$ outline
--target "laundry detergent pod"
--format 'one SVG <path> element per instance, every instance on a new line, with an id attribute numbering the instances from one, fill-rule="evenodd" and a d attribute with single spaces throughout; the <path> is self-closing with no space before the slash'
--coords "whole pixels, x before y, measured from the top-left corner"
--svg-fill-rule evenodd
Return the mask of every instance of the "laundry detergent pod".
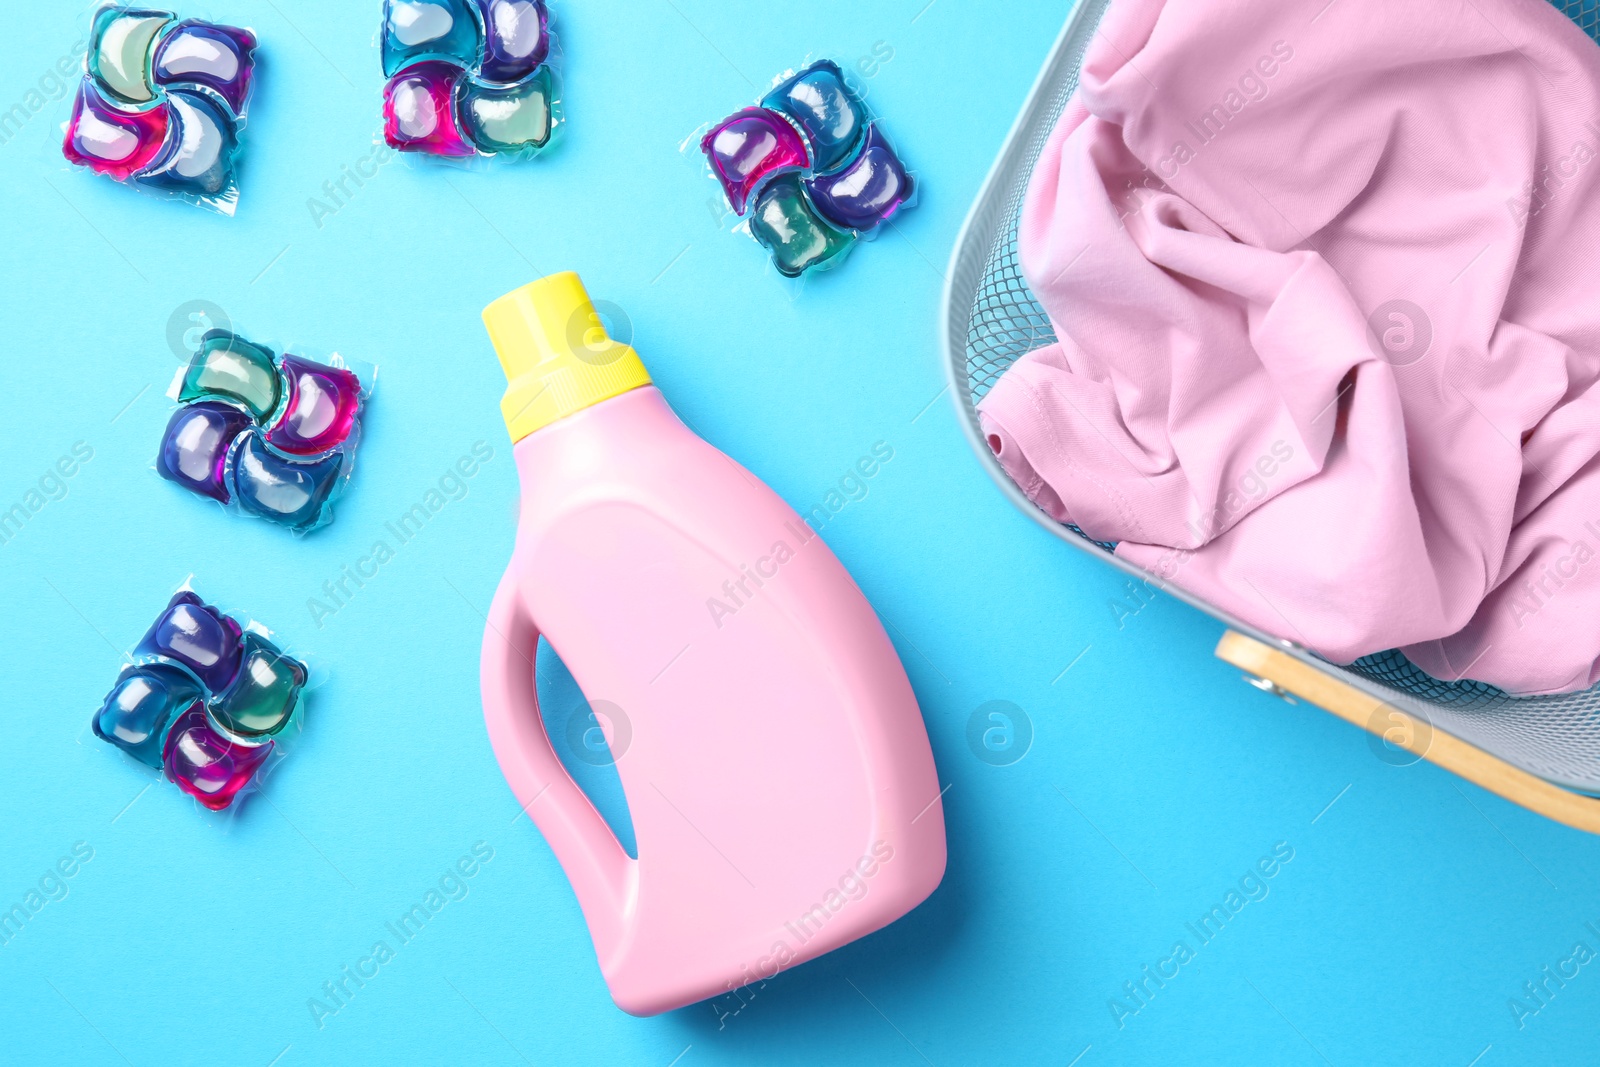
<path id="1" fill-rule="evenodd" d="M 93 16 L 89 48 L 85 58 L 88 73 L 97 87 L 116 103 L 136 107 L 155 101 L 157 92 L 152 82 L 151 55 L 158 35 L 172 22 L 173 16 L 170 12 L 112 5 L 99 8 Z"/>
<path id="2" fill-rule="evenodd" d="M 212 329 L 203 336 L 199 349 L 192 357 L 177 398 L 184 402 L 202 399 L 221 399 L 239 404 L 257 421 L 271 416 L 278 406 L 281 390 L 278 369 L 272 352 L 228 331 Z"/>
<path id="3" fill-rule="evenodd" d="M 343 456 L 337 452 L 316 460 L 304 461 L 285 458 L 268 448 L 258 431 L 251 430 L 244 435 L 232 466 L 233 489 L 239 504 L 243 509 L 293 529 L 306 529 L 321 523 L 324 507 L 332 494 L 342 471 Z"/>
<path id="4" fill-rule="evenodd" d="M 750 226 L 753 235 L 772 255 L 774 265 L 785 277 L 798 277 L 809 269 L 828 265 L 847 252 L 856 239 L 854 234 L 834 229 L 818 215 L 803 193 L 798 181 L 791 176 L 775 180 L 762 191 L 751 214 Z"/>
<path id="5" fill-rule="evenodd" d="M 93 734 L 146 768 L 160 772 L 211 812 L 229 808 L 256 780 L 269 761 L 298 731 L 311 673 L 304 660 L 285 651 L 259 623 L 241 620 L 203 600 L 186 584 L 175 593 L 128 658 L 132 663 L 122 670 L 89 723 Z"/>
<path id="6" fill-rule="evenodd" d="M 823 59 L 779 78 L 757 106 L 744 108 L 706 129 L 698 145 L 740 228 L 747 230 L 769 253 L 779 274 L 792 279 L 839 264 L 859 237 L 871 237 L 886 221 L 915 203 L 915 182 L 859 91 L 851 86 L 837 63 Z"/>
<path id="7" fill-rule="evenodd" d="M 734 211 L 742 215 L 755 189 L 766 179 L 784 170 L 802 170 L 808 166 L 809 157 L 805 146 L 796 130 L 779 115 L 763 108 L 748 108 L 718 123 L 702 138 L 701 146 Z"/>
<path id="8" fill-rule="evenodd" d="M 523 152 L 545 147 L 553 131 L 552 119 L 553 88 L 549 70 L 543 69 L 513 86 L 493 85 L 471 77 L 459 86 L 458 112 L 467 134 L 480 151 L 496 153 Z"/>
<path id="9" fill-rule="evenodd" d="M 471 66 L 482 52 L 482 37 L 478 16 L 471 0 L 386 0 L 381 34 L 382 64 L 385 77 L 392 77 L 407 66 L 425 59 L 445 60 L 459 67 Z"/>
<path id="10" fill-rule="evenodd" d="M 281 374 L 287 389 L 286 406 L 267 431 L 266 439 L 275 449 L 297 457 L 314 456 L 329 452 L 344 444 L 354 431 L 360 409 L 362 384 L 351 370 L 327 366 L 286 353 L 280 360 Z"/>
<path id="11" fill-rule="evenodd" d="M 267 638 L 246 630 L 241 639 L 241 665 L 231 684 L 211 701 L 208 709 L 213 720 L 225 735 L 258 744 L 263 740 L 279 733 L 290 721 L 300 693 L 308 680 L 305 665 L 281 652 Z"/>
<path id="12" fill-rule="evenodd" d="M 435 156 L 463 164 L 479 158 L 532 156 L 548 146 L 561 122 L 560 89 L 550 14 L 544 0 L 386 0 L 380 37 L 382 69 L 387 79 L 382 96 L 385 144 L 418 157 Z"/>
<path id="13" fill-rule="evenodd" d="M 68 124 L 63 150 L 68 161 L 120 181 L 126 181 L 143 172 L 162 155 L 167 144 L 172 119 L 170 109 L 160 108 L 138 111 L 121 109 L 111 104 L 87 79 L 79 88 Z"/>
<path id="14" fill-rule="evenodd" d="M 912 181 L 877 126 L 873 124 L 869 129 L 860 152 L 844 167 L 837 172 L 816 176 L 805 181 L 805 188 L 818 212 L 837 226 L 860 231 L 872 230 L 891 216 L 912 195 Z"/>
<path id="15" fill-rule="evenodd" d="M 273 746 L 271 741 L 259 746 L 248 746 L 223 736 L 213 729 L 207 719 L 202 705 L 196 703 L 184 712 L 168 732 L 165 740 L 163 761 L 167 777 L 204 806 L 214 811 L 228 807 L 251 780 L 271 753 Z"/>
<path id="16" fill-rule="evenodd" d="M 363 408 L 377 369 L 368 366 L 360 373 L 336 356 L 325 363 L 299 354 L 283 354 L 229 330 L 206 331 L 187 366 L 178 374 L 168 394 L 181 405 L 171 415 L 156 459 L 156 471 L 168 480 L 237 511 L 266 519 L 303 534 L 332 520 L 332 504 L 351 477 Z"/>
<path id="17" fill-rule="evenodd" d="M 867 125 L 867 110 L 859 96 L 848 86 L 838 65 L 829 59 L 811 65 L 783 82 L 763 98 L 764 107 L 783 114 L 798 125 L 815 155 L 815 166 L 818 171 L 829 171 L 851 156 Z"/>
<path id="18" fill-rule="evenodd" d="M 216 402 L 204 402 L 174 410 L 163 434 L 155 468 L 162 477 L 193 492 L 227 504 L 232 499 L 227 481 L 227 463 L 235 441 L 253 423 L 248 413 L 230 405 Z"/>
<path id="19" fill-rule="evenodd" d="M 208 605 L 191 591 L 183 590 L 173 596 L 166 610 L 158 617 L 136 649 L 135 656 L 139 661 L 164 663 L 183 668 L 208 690 L 217 691 L 226 688 L 236 675 L 241 654 L 242 628 L 235 620 Z"/>
<path id="20" fill-rule="evenodd" d="M 476 147 L 466 138 L 457 116 L 456 103 L 457 85 L 466 75 L 461 68 L 445 61 L 427 61 L 403 68 L 384 88 L 384 132 L 387 143 L 398 150 L 425 152 L 443 156 L 461 157 L 473 155 Z"/>
<path id="21" fill-rule="evenodd" d="M 166 731 L 178 715 L 203 696 L 203 689 L 188 672 L 157 664 L 126 668 L 119 677 L 92 723 L 95 736 L 117 746 L 139 761 L 154 768 L 161 768 Z"/>
<path id="22" fill-rule="evenodd" d="M 230 118 L 243 119 L 254 74 L 253 54 L 256 47 L 255 35 L 249 30 L 190 19 L 179 23 L 162 37 L 154 52 L 152 82 L 169 91 L 180 89 L 198 90 L 214 96 Z"/>
<path id="23" fill-rule="evenodd" d="M 237 204 L 237 159 L 254 76 L 256 38 L 252 30 L 193 19 L 180 20 L 171 12 L 112 3 L 102 6 L 93 14 L 84 72 L 65 131 L 62 154 L 69 162 L 151 193 L 180 199 L 232 215 Z"/>

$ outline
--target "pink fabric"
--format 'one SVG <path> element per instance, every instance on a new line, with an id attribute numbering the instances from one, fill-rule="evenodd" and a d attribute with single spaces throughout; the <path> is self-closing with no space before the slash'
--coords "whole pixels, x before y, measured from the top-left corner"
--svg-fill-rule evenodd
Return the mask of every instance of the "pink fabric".
<path id="1" fill-rule="evenodd" d="M 1478 679 L 1521 694 L 1582 689 L 1600 680 L 1600 154 L 1600 49 L 1544 0 L 1114 0 L 1084 59 L 1080 88 L 1045 147 L 1026 197 L 1019 236 L 1022 270 L 1062 339 L 1017 361 L 979 406 L 985 429 L 1009 474 L 1047 511 L 1221 608 L 1341 663 L 1394 646 L 1436 677 Z"/>

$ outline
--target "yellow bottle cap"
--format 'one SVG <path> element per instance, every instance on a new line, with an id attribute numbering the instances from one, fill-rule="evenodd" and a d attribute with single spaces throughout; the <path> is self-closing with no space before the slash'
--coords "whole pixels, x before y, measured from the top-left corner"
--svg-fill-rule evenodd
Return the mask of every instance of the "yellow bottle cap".
<path id="1" fill-rule="evenodd" d="M 558 419 L 632 389 L 652 382 L 633 347 L 610 339 L 576 272 L 562 272 L 531 282 L 490 303 L 481 314 L 509 384 L 500 406 L 513 443 Z"/>

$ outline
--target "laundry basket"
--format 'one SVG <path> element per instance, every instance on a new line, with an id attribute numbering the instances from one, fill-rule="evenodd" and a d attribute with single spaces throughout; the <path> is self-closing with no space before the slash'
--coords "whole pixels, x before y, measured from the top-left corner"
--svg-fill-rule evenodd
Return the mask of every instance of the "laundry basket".
<path id="1" fill-rule="evenodd" d="M 1436 680 L 1410 664 L 1398 650 L 1379 653 L 1345 667 L 1334 666 L 1298 644 L 1260 630 L 1111 553 L 1114 546 L 1090 540 L 1074 527 L 1058 524 L 1036 506 L 1011 482 L 984 440 L 975 406 L 1016 358 L 1056 339 L 1051 324 L 1021 276 L 1017 251 L 1018 220 L 1029 177 L 1052 128 L 1074 90 L 1085 48 L 1110 0 L 1078 0 L 959 235 L 948 272 L 943 304 L 946 369 L 965 432 L 988 473 L 1012 501 L 1063 541 L 1189 603 L 1230 626 L 1215 654 L 1242 669 L 1255 687 L 1290 700 L 1296 695 L 1367 729 L 1382 740 L 1374 747 L 1389 762 L 1402 764 L 1424 757 L 1518 804 L 1579 829 L 1600 834 L 1600 687 L 1560 696 L 1514 697 L 1480 682 Z M 1595 0 L 1552 0 L 1593 38 L 1600 34 L 1600 15 Z"/>

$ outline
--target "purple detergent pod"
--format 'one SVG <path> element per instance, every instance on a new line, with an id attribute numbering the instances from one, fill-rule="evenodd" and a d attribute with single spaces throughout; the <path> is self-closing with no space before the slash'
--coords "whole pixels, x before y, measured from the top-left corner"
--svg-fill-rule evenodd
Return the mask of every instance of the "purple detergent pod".
<path id="1" fill-rule="evenodd" d="M 698 143 L 739 225 L 767 249 L 779 274 L 793 278 L 840 264 L 860 237 L 871 237 L 884 222 L 915 203 L 915 183 L 858 90 L 850 85 L 837 62 L 820 60 L 778 78 L 757 107 L 747 108 L 710 127 Z"/>
<path id="2" fill-rule="evenodd" d="M 237 622 L 206 604 L 193 591 L 181 590 L 172 599 L 137 647 L 135 655 L 138 660 L 160 662 L 182 667 L 210 691 L 225 689 L 237 674 L 241 653 L 240 648 L 241 628 Z"/>
<path id="3" fill-rule="evenodd" d="M 303 534 L 332 520 L 331 504 L 350 479 L 362 415 L 377 369 L 367 366 L 359 373 L 337 355 L 325 363 L 301 355 L 281 354 L 226 329 L 205 332 L 189 364 L 178 373 L 168 394 L 181 405 L 170 418 L 156 461 L 156 471 L 169 481 L 242 512 L 269 520 Z"/>
<path id="4" fill-rule="evenodd" d="M 189 490 L 227 504 L 230 498 L 226 477 L 227 460 L 234 442 L 253 422 L 248 412 L 221 403 L 205 402 L 178 409 L 173 413 L 163 434 L 156 465 L 161 476 Z"/>
<path id="5" fill-rule="evenodd" d="M 283 651 L 259 624 L 240 621 L 205 602 L 186 585 L 177 592 L 132 654 L 133 664 L 122 671 L 91 722 L 92 732 L 142 765 L 160 772 L 210 811 L 229 809 L 298 727 L 311 674 L 303 661 Z"/>
<path id="6" fill-rule="evenodd" d="M 546 60 L 549 49 L 548 12 L 544 0 L 477 0 L 485 32 L 485 49 L 477 73 L 486 81 L 504 84 L 515 83 L 527 77 Z"/>
<path id="7" fill-rule="evenodd" d="M 383 25 L 379 35 L 382 67 L 388 80 L 383 89 L 384 140 L 393 149 L 463 162 L 478 157 L 527 157 L 549 146 L 561 121 L 560 86 L 550 16 L 544 0 L 385 0 Z"/>
<path id="8" fill-rule="evenodd" d="M 808 179 L 804 186 L 818 212 L 835 225 L 859 231 L 871 230 L 892 216 L 913 194 L 912 182 L 900 161 L 874 123 L 868 130 L 864 144 L 858 154 L 840 170 Z"/>
<path id="9" fill-rule="evenodd" d="M 190 19 L 179 23 L 161 38 L 153 56 L 153 82 L 166 89 L 196 88 L 214 95 L 229 115 L 243 118 L 254 74 L 253 54 L 257 41 L 252 31 Z"/>
<path id="10" fill-rule="evenodd" d="M 179 21 L 172 12 L 111 3 L 101 6 L 93 16 L 82 81 L 65 132 L 62 151 L 67 161 L 152 193 L 179 198 L 231 215 L 237 203 L 236 162 L 253 79 L 256 39 L 252 31 L 193 19 Z"/>

